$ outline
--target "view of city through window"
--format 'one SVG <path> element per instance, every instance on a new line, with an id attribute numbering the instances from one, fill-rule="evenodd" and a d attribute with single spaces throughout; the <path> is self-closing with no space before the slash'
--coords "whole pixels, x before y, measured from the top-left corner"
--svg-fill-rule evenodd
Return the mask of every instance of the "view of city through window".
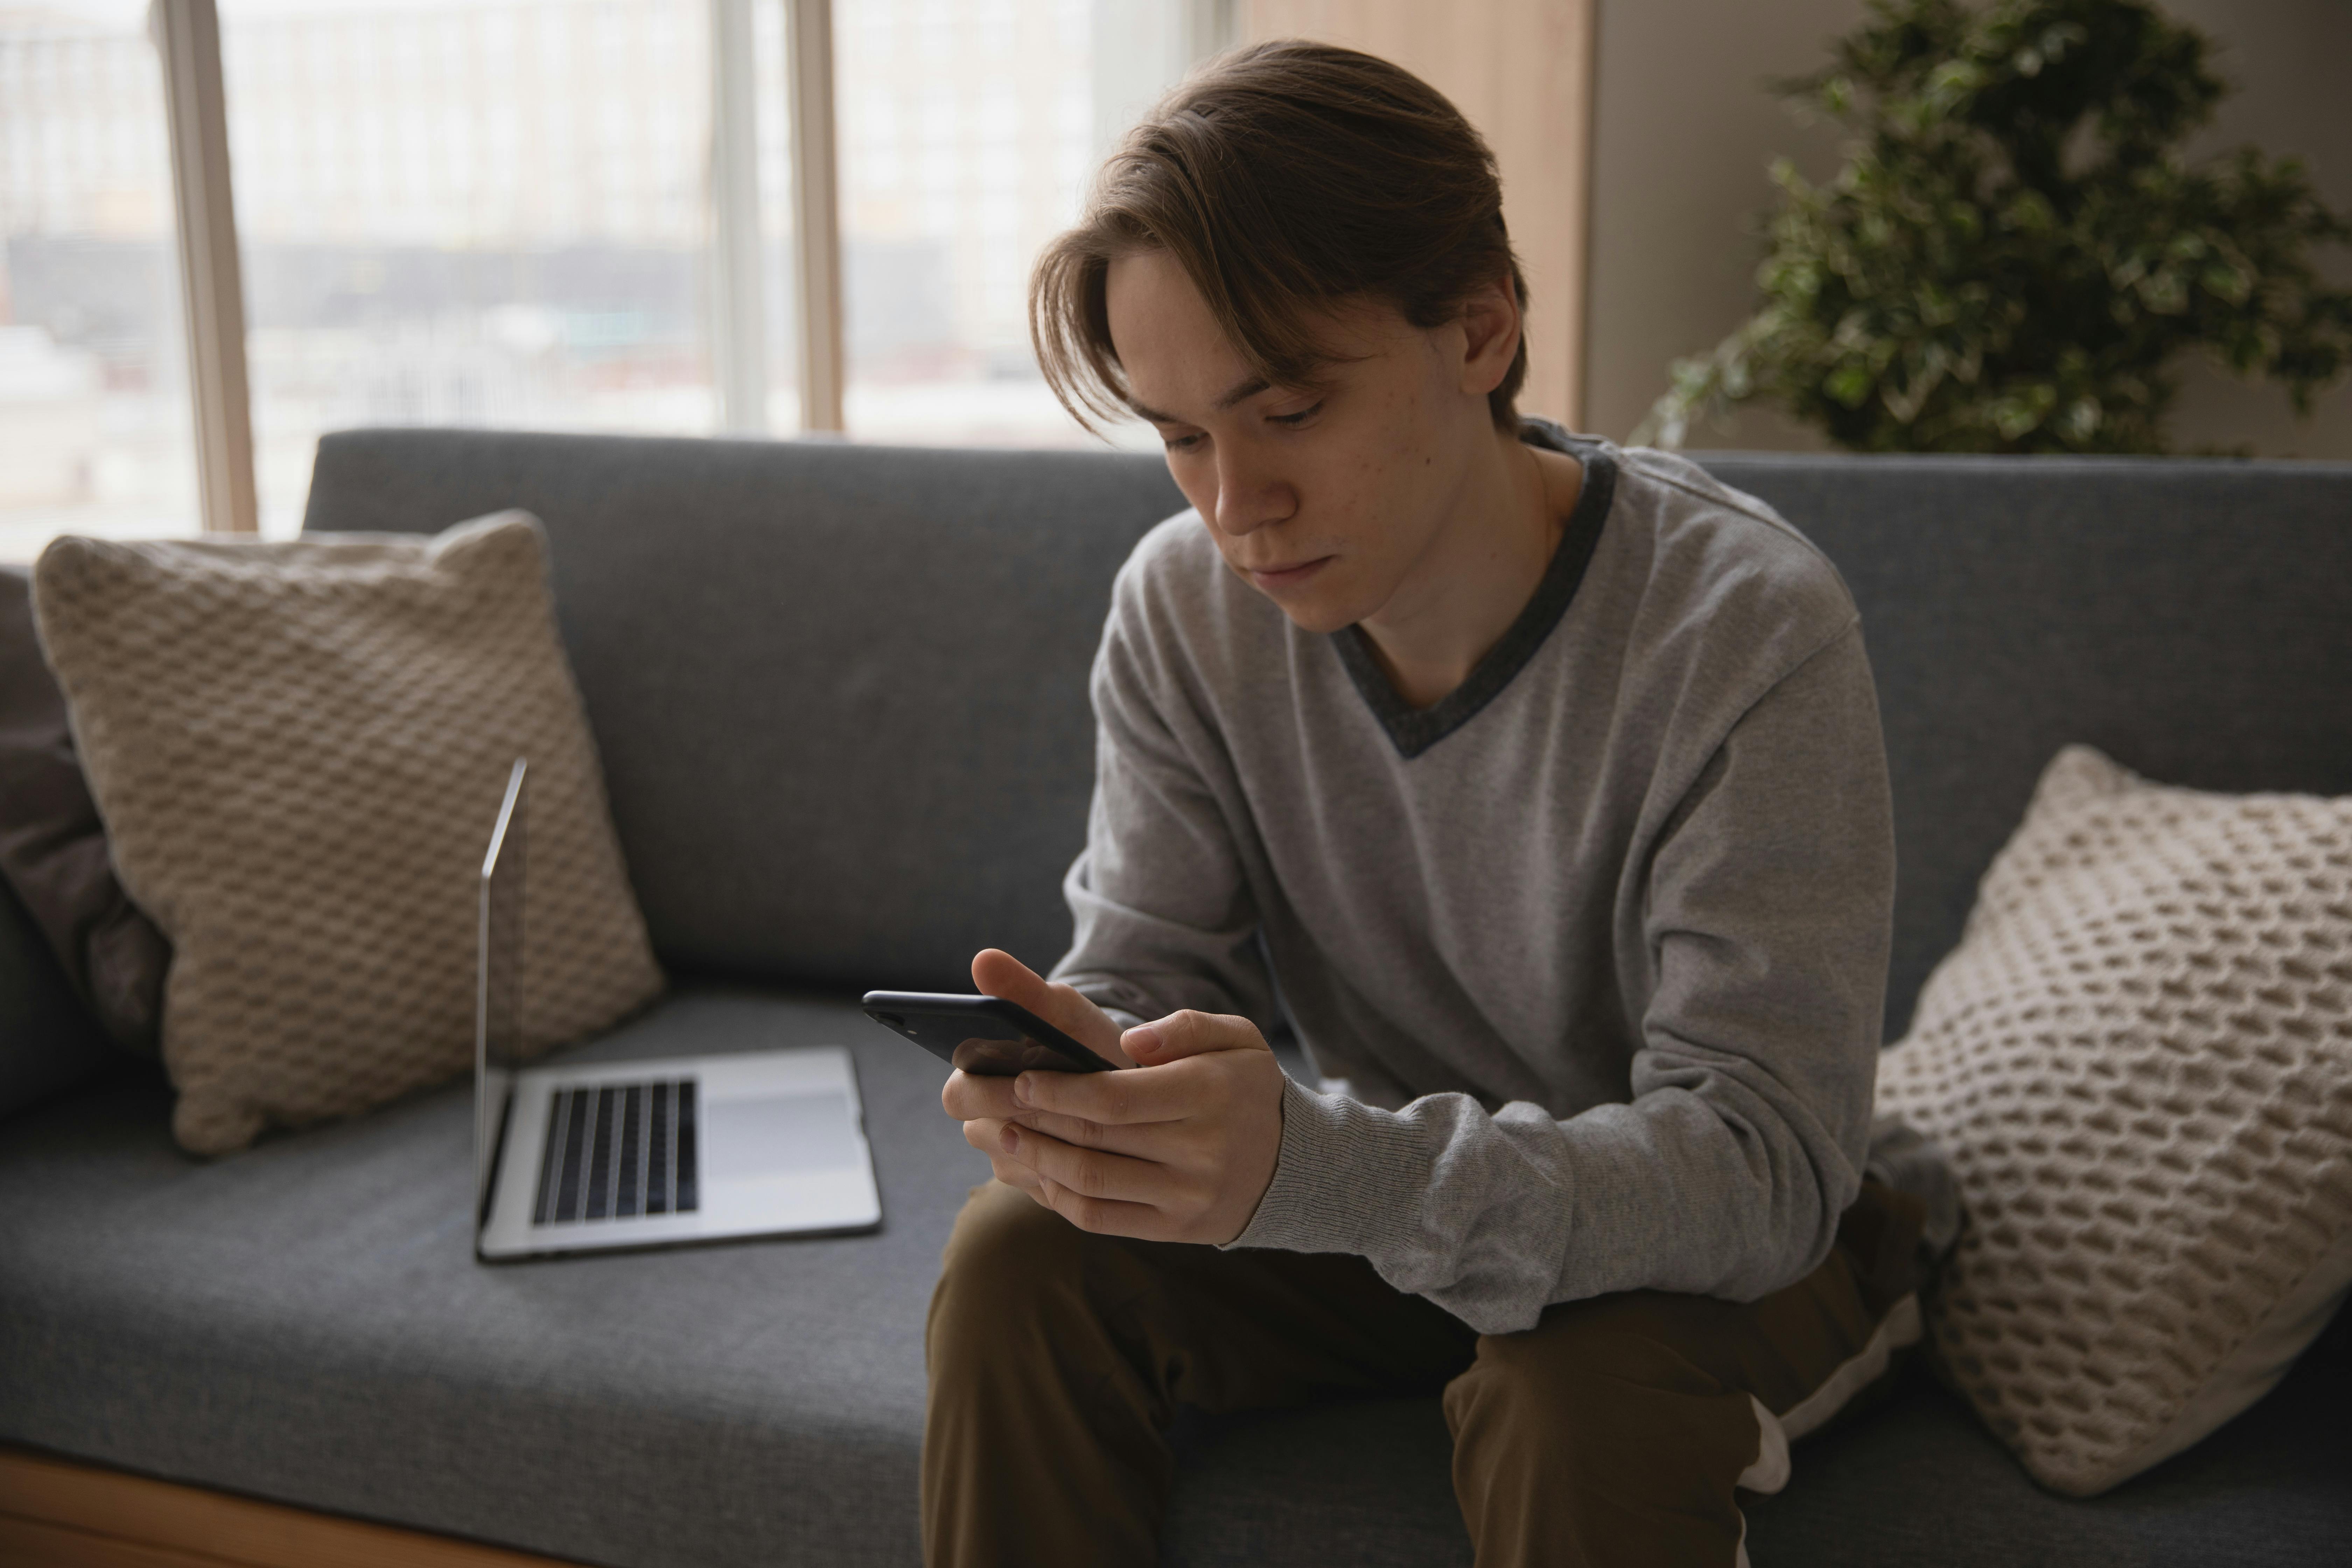
<path id="1" fill-rule="evenodd" d="M 1044 386 L 1028 343 L 1025 289 L 1031 264 L 1043 245 L 1075 220 L 1095 168 L 1135 119 L 1184 74 L 1197 49 L 1184 0 L 835 0 L 835 111 L 840 154 L 848 371 L 845 421 L 852 437 L 920 444 L 1095 445 Z M 1159 448 L 1149 428 L 1137 424 L 1114 434 L 1122 444 Z"/>
<path id="2" fill-rule="evenodd" d="M 0 10 L 0 559 L 25 560 L 60 531 L 134 537 L 194 531 L 198 523 L 195 472 L 161 72 L 144 33 L 144 0 L 97 0 Z"/>
<path id="3" fill-rule="evenodd" d="M 527 0 L 516 5 L 448 0 L 220 0 L 221 37 L 235 195 L 244 262 L 257 483 L 265 533 L 295 530 L 320 432 L 359 425 L 426 424 L 701 434 L 719 424 L 709 339 L 710 32 L 704 0 Z"/>
<path id="4" fill-rule="evenodd" d="M 262 529 L 280 537 L 298 529 L 317 436 L 341 426 L 407 423 L 707 435 L 721 426 L 715 374 L 712 9 L 708 0 L 218 0 Z M 1059 445 L 1087 442 L 1038 378 L 1025 331 L 1025 277 L 1038 247 L 1070 220 L 1108 139 L 1183 68 L 1169 0 L 835 0 L 835 85 L 850 435 L 892 442 Z M 197 520 L 161 76 L 142 0 L 41 0 L 0 8 L 0 558 L 24 559 L 56 531 L 185 532 Z M 789 130 L 782 0 L 752 0 L 770 431 L 795 430 Z"/>
<path id="5" fill-rule="evenodd" d="M 1038 378 L 1026 337 L 1025 275 L 1036 250 L 1074 217 L 1092 163 L 1092 90 L 1088 0 L 851 0 L 836 7 L 836 112 L 843 165 L 842 202 L 849 378 L 845 418 L 853 434 L 905 442 L 979 441 L 1060 444 L 1084 438 Z"/>

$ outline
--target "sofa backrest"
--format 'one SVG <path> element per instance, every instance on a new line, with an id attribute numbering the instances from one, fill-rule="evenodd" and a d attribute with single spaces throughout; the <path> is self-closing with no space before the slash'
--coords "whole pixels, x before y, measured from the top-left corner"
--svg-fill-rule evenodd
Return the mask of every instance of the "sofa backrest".
<path id="1" fill-rule="evenodd" d="M 1082 844 L 1094 742 L 1086 686 L 1114 574 L 1144 531 L 1184 504 L 1160 462 L 1116 453 L 918 450 L 820 441 L 760 442 L 369 429 L 320 441 L 305 529 L 431 531 L 509 505 L 529 509 L 547 526 L 560 624 L 601 752 L 619 835 L 657 952 L 668 965 L 828 984 L 968 990 L 971 952 L 998 944 L 1042 970 L 1066 949 L 1070 929 L 1059 880 Z"/>
<path id="2" fill-rule="evenodd" d="M 2020 821 L 2039 773 L 2064 743 L 2085 742 L 2153 780 L 2216 790 L 2352 793 L 2352 465 L 2214 460 L 1705 455 L 1711 472 L 1773 505 L 1838 563 L 1861 610 L 1885 727 L 1896 810 L 1898 900 L 1888 999 L 1889 1037 L 1906 1027 L 1918 987 L 1958 939 L 1984 869 Z"/>
<path id="3" fill-rule="evenodd" d="M 507 506 L 529 508 L 548 525 L 562 626 L 602 750 L 619 830 L 657 948 L 670 964 L 825 984 L 963 986 L 970 952 L 991 942 L 1044 967 L 1069 936 L 1057 882 L 1082 841 L 1093 751 L 1085 686 L 1112 576 L 1138 536 L 1182 503 L 1156 458 L 1117 454 L 919 450 L 845 445 L 373 429 L 330 436 L 320 444 L 306 527 L 426 531 Z M 1895 792 L 1900 885 L 1888 1025 L 1899 1033 L 1927 972 L 1957 938 L 1979 875 L 2019 817 L 2041 766 L 2066 742 L 2087 741 L 2152 777 L 2214 788 L 2352 792 L 2352 465 L 1717 455 L 1704 461 L 1790 517 L 1839 563 L 1861 605 L 1885 716 Z"/>

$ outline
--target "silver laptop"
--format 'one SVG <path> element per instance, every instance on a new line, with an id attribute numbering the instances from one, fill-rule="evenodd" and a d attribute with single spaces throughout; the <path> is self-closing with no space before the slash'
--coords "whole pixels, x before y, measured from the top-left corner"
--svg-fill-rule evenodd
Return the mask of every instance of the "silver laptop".
<path id="1" fill-rule="evenodd" d="M 774 1235 L 852 1233 L 879 1227 L 881 1214 L 852 1058 L 842 1046 L 783 1048 L 687 1058 L 522 1066 L 520 1008 L 520 962 L 526 929 L 527 763 L 515 763 L 480 870 L 477 1027 L 477 1258 L 491 1260 Z"/>

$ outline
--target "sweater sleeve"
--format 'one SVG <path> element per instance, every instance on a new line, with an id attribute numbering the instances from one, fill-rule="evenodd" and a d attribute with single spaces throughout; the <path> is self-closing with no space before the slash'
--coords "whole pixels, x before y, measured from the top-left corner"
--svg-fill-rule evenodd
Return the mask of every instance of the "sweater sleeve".
<path id="1" fill-rule="evenodd" d="M 1153 626 L 1150 605 L 1130 569 L 1120 578 L 1090 684 L 1097 727 L 1096 778 L 1085 847 L 1066 876 L 1063 889 L 1074 918 L 1073 946 L 1052 973 L 1129 1026 L 1184 1009 L 1245 1016 L 1264 1030 L 1274 1024 L 1273 990 L 1258 939 L 1260 919 L 1234 840 L 1234 810 L 1211 784 L 1222 744 L 1160 645 L 1171 634 Z"/>
<path id="2" fill-rule="evenodd" d="M 1643 1287 L 1751 1300 L 1800 1278 L 1827 1255 L 1840 1215 L 1858 1194 L 1881 1030 L 1894 883 L 1891 807 L 1874 694 L 1858 628 L 1851 626 L 1756 701 L 1728 731 L 1656 837 L 1648 859 L 1645 938 L 1657 979 L 1632 1067 L 1632 1099 L 1559 1121 L 1525 1101 L 1488 1112 L 1466 1094 L 1432 1094 L 1392 1112 L 1288 1086 L 1277 1172 L 1237 1246 L 1363 1254 L 1392 1286 L 1428 1296 L 1484 1333 L 1527 1330 L 1551 1303 Z"/>

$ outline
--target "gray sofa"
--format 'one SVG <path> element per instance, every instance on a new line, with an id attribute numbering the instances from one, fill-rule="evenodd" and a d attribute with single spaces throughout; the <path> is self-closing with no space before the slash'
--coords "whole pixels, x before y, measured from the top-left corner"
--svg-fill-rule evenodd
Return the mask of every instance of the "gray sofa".
<path id="1" fill-rule="evenodd" d="M 140 1472 L 600 1564 L 915 1563 L 924 1306 L 952 1215 L 985 1169 L 936 1105 L 942 1068 L 856 1012 L 864 985 L 959 986 L 971 950 L 993 942 L 1043 966 L 1067 941 L 1057 879 L 1080 842 L 1093 744 L 1084 686 L 1111 576 L 1139 532 L 1181 504 L 1160 464 L 1141 457 L 362 430 L 321 444 L 309 529 L 423 531 L 517 504 L 546 520 L 562 626 L 603 755 L 629 868 L 676 994 L 589 1051 L 683 1051 L 834 1040 L 856 1053 L 887 1217 L 879 1235 L 483 1268 L 468 1253 L 467 1089 L 459 1084 L 207 1164 L 174 1151 L 158 1073 L 129 1061 L 0 1125 L 0 1440 Z M 1781 509 L 1839 563 L 1861 605 L 1880 686 L 1896 799 L 1902 887 L 1886 1024 L 1893 1039 L 2051 753 L 2084 740 L 2153 777 L 2215 788 L 2352 792 L 2352 466 L 1723 457 L 1709 466 Z M 1918 1372 L 1885 1407 L 1801 1447 L 1790 1489 L 1753 1508 L 1749 1548 L 1759 1564 L 2341 1563 L 2352 1535 L 2352 1363 L 2341 1322 L 2268 1400 L 2200 1446 L 2102 1499 L 2073 1502 L 2039 1491 L 1961 1405 Z M 1434 1402 L 1396 1401 L 1179 1425 L 1183 1473 L 1166 1542 L 1170 1563 L 1466 1563 Z M 21 911 L 0 891 L 0 1039 L 87 1030 Z"/>

